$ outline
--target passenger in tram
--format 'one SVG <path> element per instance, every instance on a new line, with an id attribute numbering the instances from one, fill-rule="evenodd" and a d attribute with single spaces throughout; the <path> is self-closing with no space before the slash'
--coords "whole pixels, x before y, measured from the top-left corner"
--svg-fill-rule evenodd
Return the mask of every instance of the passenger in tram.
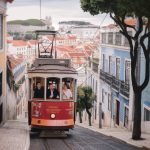
<path id="1" fill-rule="evenodd" d="M 65 99 L 71 99 L 73 97 L 72 94 L 72 93 L 68 84 L 66 82 L 63 87 L 63 91 L 62 89 L 63 93 L 62 98 Z"/>
<path id="2" fill-rule="evenodd" d="M 59 97 L 59 93 L 57 89 L 56 90 L 51 82 L 48 87 L 47 94 L 47 98 L 54 99 L 58 99 Z"/>
<path id="3" fill-rule="evenodd" d="M 34 98 L 44 98 L 44 88 L 41 87 L 41 83 L 39 82 L 37 82 L 36 87 L 34 90 Z"/>

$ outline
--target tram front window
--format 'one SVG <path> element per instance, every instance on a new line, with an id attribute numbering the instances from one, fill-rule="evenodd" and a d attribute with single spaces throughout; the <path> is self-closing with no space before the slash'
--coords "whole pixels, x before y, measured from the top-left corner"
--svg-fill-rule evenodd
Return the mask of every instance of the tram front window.
<path id="1" fill-rule="evenodd" d="M 44 88 L 42 87 L 40 82 L 37 82 L 36 87 L 34 90 L 34 98 L 44 98 Z"/>
<path id="2" fill-rule="evenodd" d="M 60 89 L 59 91 L 60 80 L 57 78 L 48 78 L 47 81 L 47 96 L 46 94 L 47 99 L 60 99 L 60 93 L 59 95 L 60 91 L 59 93 Z"/>
<path id="3" fill-rule="evenodd" d="M 41 78 L 36 77 L 38 78 L 33 78 L 32 87 L 33 85 L 33 95 L 32 93 L 33 97 L 33 98 L 40 99 L 44 99 L 44 80 L 45 79 Z"/>
<path id="4" fill-rule="evenodd" d="M 65 78 L 63 79 L 62 92 L 62 99 L 65 100 L 72 100 L 73 98 L 74 88 L 73 83 L 73 79 L 69 78 Z"/>

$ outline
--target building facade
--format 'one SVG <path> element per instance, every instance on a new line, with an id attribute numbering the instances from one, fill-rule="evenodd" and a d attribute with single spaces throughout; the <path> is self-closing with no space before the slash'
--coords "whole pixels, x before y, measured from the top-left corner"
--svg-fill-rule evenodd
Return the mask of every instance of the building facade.
<path id="1" fill-rule="evenodd" d="M 89 25 L 83 26 L 84 25 L 80 26 L 75 26 L 70 29 L 71 33 L 77 35 L 79 40 L 86 40 L 93 39 L 95 36 L 97 32 L 98 30 L 99 32 L 99 27 L 94 25 Z"/>
<path id="2" fill-rule="evenodd" d="M 7 56 L 9 64 L 9 68 L 12 74 L 9 74 L 9 78 L 12 79 L 7 81 L 9 82 L 8 85 L 9 85 L 7 89 L 8 93 L 7 94 L 8 105 L 7 103 L 7 110 L 9 117 L 8 119 L 22 119 L 27 117 L 27 87 L 25 77 L 27 73 L 27 63 L 25 59 L 20 55 L 21 56 L 12 55 L 8 55 L 10 56 Z M 12 85 L 10 84 L 13 83 Z"/>
<path id="3" fill-rule="evenodd" d="M 131 79 L 130 81 L 131 75 L 131 64 L 129 47 L 127 39 L 124 37 L 122 35 L 117 27 L 113 27 L 115 28 L 106 28 L 101 30 L 101 42 L 100 51 L 101 55 L 100 57 L 101 59 L 100 64 L 101 62 L 100 69 L 100 88 L 102 109 L 102 125 L 108 127 L 117 126 L 124 127 L 130 129 L 132 125 L 132 113 L 129 111 L 132 111 L 132 106 L 134 105 L 130 105 L 133 101 L 133 91 L 131 87 Z M 131 32 L 132 35 L 132 31 L 128 31 Z"/>
<path id="4" fill-rule="evenodd" d="M 2 124 L 6 119 L 7 118 L 6 113 L 6 102 L 7 104 L 6 99 L 6 8 L 7 2 L 12 2 L 12 0 L 1 0 L 0 3 L 0 124 Z"/>

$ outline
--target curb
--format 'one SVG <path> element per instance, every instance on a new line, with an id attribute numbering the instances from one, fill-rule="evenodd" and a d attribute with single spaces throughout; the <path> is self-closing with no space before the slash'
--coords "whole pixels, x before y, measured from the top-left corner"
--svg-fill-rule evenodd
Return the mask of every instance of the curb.
<path id="1" fill-rule="evenodd" d="M 25 146 L 23 150 L 29 150 L 30 146 L 30 140 L 29 131 L 28 129 L 26 133 L 27 135 L 25 142 Z"/>

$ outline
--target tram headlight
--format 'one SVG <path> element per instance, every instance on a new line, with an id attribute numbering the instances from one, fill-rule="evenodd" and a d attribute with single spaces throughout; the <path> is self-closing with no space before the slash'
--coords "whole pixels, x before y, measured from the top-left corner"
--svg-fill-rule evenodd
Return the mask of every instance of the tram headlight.
<path id="1" fill-rule="evenodd" d="M 53 120 L 56 116 L 55 114 L 51 114 L 50 116 Z"/>

